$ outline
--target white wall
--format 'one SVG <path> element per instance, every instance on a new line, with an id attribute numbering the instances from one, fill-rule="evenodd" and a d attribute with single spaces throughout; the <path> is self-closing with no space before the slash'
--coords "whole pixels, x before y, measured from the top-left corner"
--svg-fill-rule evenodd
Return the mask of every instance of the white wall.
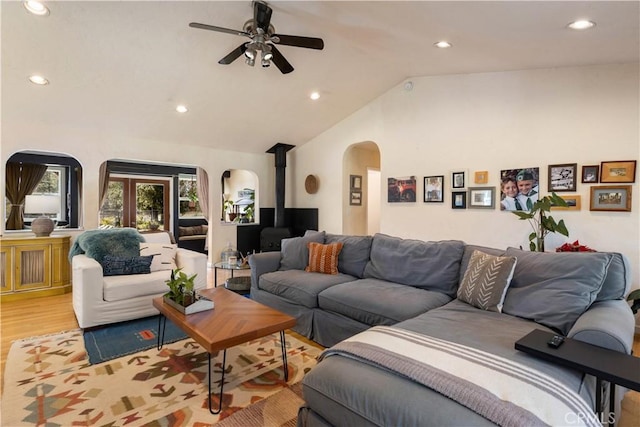
<path id="1" fill-rule="evenodd" d="M 83 166 L 83 229 L 92 229 L 98 227 L 98 172 L 100 164 L 106 160 L 119 159 L 156 162 L 203 167 L 208 172 L 211 204 L 209 247 L 210 261 L 217 261 L 222 250 L 229 240 L 236 247 L 236 225 L 221 225 L 220 214 L 222 208 L 220 178 L 226 169 L 243 169 L 253 171 L 260 177 L 259 182 L 260 205 L 264 207 L 274 206 L 273 171 L 273 160 L 270 154 L 252 154 L 219 150 L 190 145 L 188 141 L 163 142 L 140 139 L 121 135 L 115 123 L 113 134 L 106 135 L 94 132 L 91 128 L 83 128 L 81 123 L 62 126 L 53 126 L 35 121 L 31 123 L 2 123 L 2 149 L 0 165 L 0 193 L 5 194 L 5 165 L 8 158 L 15 152 L 26 150 L 63 153 L 75 157 Z M 77 235 L 80 231 L 67 230 L 53 234 L 66 234 Z M 4 202 L 1 209 L 4 217 Z M 4 221 L 1 229 L 4 234 Z M 3 105 L 6 109 L 11 106 Z"/>
<path id="2" fill-rule="evenodd" d="M 294 201 L 296 207 L 320 207 L 320 228 L 338 234 L 342 229 L 343 214 L 337 209 L 322 207 L 341 206 L 344 195 L 335 189 L 344 188 L 345 177 L 337 173 L 335 165 L 340 163 L 347 146 L 362 141 L 373 141 L 380 147 L 382 183 L 384 188 L 388 177 L 416 175 L 418 180 L 418 203 L 386 203 L 386 187 L 381 202 L 381 232 L 402 237 L 432 240 L 452 239 L 498 247 L 528 245 L 529 225 L 507 212 L 480 210 L 451 210 L 450 172 L 454 170 L 489 171 L 489 186 L 499 187 L 499 170 L 540 166 L 542 194 L 547 190 L 547 168 L 549 164 L 578 163 L 579 167 L 611 160 L 640 160 L 639 66 L 631 64 L 412 78 L 414 89 L 406 92 L 400 84 L 335 126 L 292 152 L 296 166 L 293 183 L 301 183 L 309 172 L 317 174 L 323 184 L 315 195 L 307 195 L 300 185 L 294 187 Z M 633 287 L 640 287 L 640 189 L 633 183 L 632 212 L 589 212 L 590 185 L 578 183 L 576 194 L 580 194 L 584 203 L 581 211 L 553 211 L 554 219 L 564 219 L 570 232 L 569 240 L 575 240 L 601 251 L 620 251 L 631 260 Z M 445 174 L 445 200 L 443 204 L 422 203 L 422 176 Z M 563 235 L 548 243 L 552 249 L 565 241 Z"/>

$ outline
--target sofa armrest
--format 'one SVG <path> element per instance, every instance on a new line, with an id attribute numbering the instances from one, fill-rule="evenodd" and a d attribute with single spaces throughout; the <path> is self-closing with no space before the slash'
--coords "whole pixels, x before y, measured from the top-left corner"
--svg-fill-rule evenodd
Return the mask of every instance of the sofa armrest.
<path id="1" fill-rule="evenodd" d="M 182 270 L 185 274 L 189 275 L 197 274 L 195 281 L 195 289 L 202 289 L 207 287 L 207 256 L 204 254 L 186 249 L 178 248 L 176 252 L 176 266 Z"/>
<path id="2" fill-rule="evenodd" d="M 262 274 L 277 271 L 280 266 L 281 252 L 279 251 L 274 251 L 270 252 L 263 252 L 250 255 L 248 261 L 251 268 L 251 287 L 258 289 L 259 278 Z"/>
<path id="3" fill-rule="evenodd" d="M 96 306 L 95 301 L 103 301 L 103 271 L 102 267 L 96 260 L 85 255 L 75 255 L 72 259 L 72 298 L 74 311 L 80 327 L 83 328 L 87 327 L 87 321 L 89 313 L 85 313 L 84 310 Z"/>
<path id="4" fill-rule="evenodd" d="M 633 314 L 627 302 L 623 300 L 608 300 L 595 303 L 584 313 L 579 318 L 569 332 L 568 337 L 602 347 L 628 354 L 632 351 L 635 323 Z"/>

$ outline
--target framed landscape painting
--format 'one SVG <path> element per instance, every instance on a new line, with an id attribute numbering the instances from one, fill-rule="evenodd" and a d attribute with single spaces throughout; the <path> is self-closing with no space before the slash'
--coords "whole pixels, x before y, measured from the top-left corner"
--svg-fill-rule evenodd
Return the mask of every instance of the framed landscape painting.
<path id="1" fill-rule="evenodd" d="M 600 182 L 603 183 L 635 183 L 636 160 L 630 161 L 613 161 L 601 162 L 600 173 L 601 173 Z"/>
<path id="2" fill-rule="evenodd" d="M 481 209 L 494 209 L 495 205 L 495 187 L 476 187 L 468 189 L 468 208 Z"/>
<path id="3" fill-rule="evenodd" d="M 610 186 L 591 186 L 590 211 L 620 211 L 631 212 L 632 185 L 612 185 Z"/>

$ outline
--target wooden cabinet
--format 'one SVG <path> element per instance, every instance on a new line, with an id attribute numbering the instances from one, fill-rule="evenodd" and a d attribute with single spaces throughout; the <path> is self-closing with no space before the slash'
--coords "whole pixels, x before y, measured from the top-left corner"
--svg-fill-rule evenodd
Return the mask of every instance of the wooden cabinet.
<path id="1" fill-rule="evenodd" d="M 71 291 L 70 274 L 70 265 L 67 257 L 69 252 L 70 244 L 70 236 L 52 236 L 48 237 L 0 238 L 0 297 L 3 301 L 60 294 Z"/>

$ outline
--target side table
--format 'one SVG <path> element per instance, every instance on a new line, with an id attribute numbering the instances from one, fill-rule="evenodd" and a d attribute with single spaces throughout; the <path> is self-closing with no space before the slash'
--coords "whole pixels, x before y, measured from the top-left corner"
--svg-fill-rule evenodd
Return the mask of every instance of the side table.
<path id="1" fill-rule="evenodd" d="M 596 377 L 596 402 L 595 411 L 600 417 L 600 421 L 604 423 L 602 411 L 601 381 L 608 381 L 610 385 L 609 408 L 610 414 L 615 412 L 615 384 L 640 392 L 640 358 L 622 353 L 569 338 L 565 338 L 564 343 L 558 348 L 551 348 L 547 343 L 554 334 L 543 330 L 535 330 L 514 343 L 516 349 L 540 358 Z"/>
<path id="2" fill-rule="evenodd" d="M 245 270 L 249 270 L 251 267 L 247 264 L 237 265 L 239 264 L 233 264 L 226 262 L 219 262 L 214 264 L 214 287 L 217 287 L 217 269 L 226 270 L 231 270 L 231 278 L 235 277 L 234 276 L 234 271 Z"/>

